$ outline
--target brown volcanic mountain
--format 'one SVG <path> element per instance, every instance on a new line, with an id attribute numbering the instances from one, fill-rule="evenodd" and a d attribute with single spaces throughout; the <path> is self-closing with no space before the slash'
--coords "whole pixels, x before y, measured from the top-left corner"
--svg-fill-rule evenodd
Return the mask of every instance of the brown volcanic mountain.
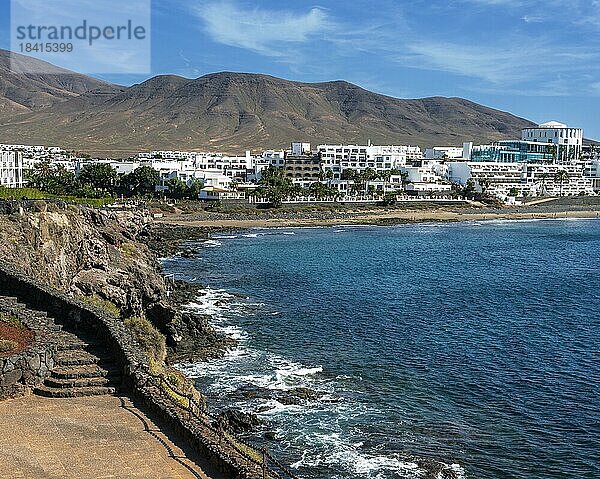
<path id="1" fill-rule="evenodd" d="M 0 89 L 4 101 L 15 102 L 25 108 L 16 112 L 12 109 L 0 110 L 0 142 L 54 144 L 99 154 L 123 154 L 152 149 L 183 149 L 239 152 L 245 149 L 280 148 L 295 140 L 309 141 L 315 144 L 329 142 L 365 142 L 369 139 L 378 144 L 459 145 L 464 141 L 488 142 L 492 140 L 520 137 L 520 129 L 534 125 L 527 120 L 462 99 L 437 97 L 411 100 L 402 100 L 370 92 L 350 83 L 341 81 L 311 84 L 288 81 L 264 75 L 232 73 L 216 73 L 192 80 L 174 76 L 159 76 L 129 88 L 120 88 L 74 74 L 72 80 L 65 73 L 57 75 L 54 82 L 29 76 L 19 76 L 21 83 L 8 92 Z M 0 69 L 0 85 L 8 82 L 17 85 L 14 75 Z M 45 104 L 39 98 L 48 100 L 49 90 L 55 93 Z"/>
<path id="2" fill-rule="evenodd" d="M 0 119 L 11 113 L 21 113 L 45 108 L 78 96 L 84 93 L 99 90 L 106 90 L 115 93 L 121 89 L 105 82 L 60 68 L 33 58 L 9 52 L 5 50 L 0 50 Z M 46 73 L 27 73 L 31 71 L 43 71 Z"/>

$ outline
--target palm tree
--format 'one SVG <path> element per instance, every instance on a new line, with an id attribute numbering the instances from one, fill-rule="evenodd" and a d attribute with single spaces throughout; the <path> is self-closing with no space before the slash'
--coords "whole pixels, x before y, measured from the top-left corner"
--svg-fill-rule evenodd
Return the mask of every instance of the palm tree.
<path id="1" fill-rule="evenodd" d="M 547 172 L 544 172 L 539 175 L 540 180 L 539 182 L 541 186 L 540 187 L 540 192 L 542 196 L 546 196 L 547 192 L 546 186 L 546 182 L 550 179 L 551 175 Z"/>
<path id="2" fill-rule="evenodd" d="M 385 182 L 389 182 L 390 180 L 391 175 L 391 171 L 389 170 L 385 171 L 383 171 L 378 173 L 378 177 Z"/>
<path id="3" fill-rule="evenodd" d="M 332 170 L 330 169 L 326 172 L 325 176 L 327 179 L 328 186 L 330 189 L 332 181 L 334 178 L 334 174 Z"/>
<path id="4" fill-rule="evenodd" d="M 549 144 L 546 149 L 548 154 L 551 154 L 554 162 L 558 160 L 557 153 L 558 155 L 558 150 L 557 145 L 553 144 Z"/>
<path id="5" fill-rule="evenodd" d="M 481 189 L 481 193 L 484 197 L 487 192 L 490 186 L 490 182 L 488 179 L 484 178 L 483 178 L 478 181 L 478 182 Z"/>
<path id="6" fill-rule="evenodd" d="M 563 194 L 563 183 L 569 181 L 569 176 L 566 170 L 558 170 L 554 177 L 554 181 L 559 182 L 560 188 L 560 195 L 562 198 Z"/>

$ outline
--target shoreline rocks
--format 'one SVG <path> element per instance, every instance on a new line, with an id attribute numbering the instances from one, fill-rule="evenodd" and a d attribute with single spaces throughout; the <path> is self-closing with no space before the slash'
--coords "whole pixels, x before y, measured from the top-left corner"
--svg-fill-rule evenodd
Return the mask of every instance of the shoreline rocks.
<path id="1" fill-rule="evenodd" d="M 227 409 L 219 414 L 214 424 L 216 427 L 228 432 L 236 434 L 243 434 L 256 431 L 264 426 L 265 422 L 260 419 L 256 414 L 243 412 L 237 409 Z"/>

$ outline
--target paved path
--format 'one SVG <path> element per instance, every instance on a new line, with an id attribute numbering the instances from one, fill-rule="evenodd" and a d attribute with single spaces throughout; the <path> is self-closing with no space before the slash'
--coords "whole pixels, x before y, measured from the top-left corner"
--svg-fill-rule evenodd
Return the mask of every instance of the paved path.
<path id="1" fill-rule="evenodd" d="M 68 399 L 52 399 L 35 396 L 30 396 L 0 403 L 0 477 L 15 479 L 183 479 L 205 479 L 222 477 L 203 462 L 192 452 L 180 450 L 140 409 L 132 405 L 130 399 L 111 396 L 104 396 Z"/>

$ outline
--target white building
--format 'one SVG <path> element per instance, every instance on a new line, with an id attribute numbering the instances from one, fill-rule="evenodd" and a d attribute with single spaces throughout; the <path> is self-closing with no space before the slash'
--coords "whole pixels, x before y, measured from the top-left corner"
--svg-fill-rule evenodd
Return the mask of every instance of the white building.
<path id="1" fill-rule="evenodd" d="M 472 147 L 472 143 L 466 143 L 461 147 L 447 146 L 441 147 L 437 147 L 429 148 L 425 150 L 424 159 L 449 159 L 470 158 L 470 155 L 465 157 L 465 148 Z"/>
<path id="2" fill-rule="evenodd" d="M 600 159 L 594 159 L 583 162 L 583 174 L 591 180 L 594 192 L 599 195 L 600 191 Z"/>
<path id="3" fill-rule="evenodd" d="M 291 146 L 291 155 L 296 156 L 308 155 L 311 154 L 311 143 L 293 142 Z"/>
<path id="4" fill-rule="evenodd" d="M 469 179 L 473 180 L 476 190 L 480 192 L 484 190 L 501 199 L 511 196 L 534 196 L 571 196 L 583 194 L 588 195 L 594 194 L 595 179 L 585 175 L 583 165 L 574 163 L 563 164 L 510 163 L 494 162 L 448 162 L 448 179 L 465 187 Z M 557 180 L 557 174 L 560 170 L 567 173 L 568 179 L 561 182 Z"/>
<path id="5" fill-rule="evenodd" d="M 473 180 L 476 190 L 480 192 L 484 189 L 491 194 L 503 199 L 507 197 L 516 190 L 522 195 L 523 193 L 523 184 L 522 180 L 524 172 L 525 165 L 520 163 L 478 162 L 464 162 L 451 162 L 447 163 L 448 169 L 448 178 L 451 182 L 466 186 L 469 180 Z"/>
<path id="6" fill-rule="evenodd" d="M 396 146 L 390 145 L 386 146 L 362 145 L 319 145 L 318 150 L 321 155 L 323 172 L 332 171 L 334 179 L 340 179 L 343 171 L 349 169 L 361 172 L 368 168 L 379 172 L 388 171 L 392 169 L 397 169 L 405 165 L 410 161 L 422 158 L 422 153 L 420 147 L 406 146 Z"/>
<path id="7" fill-rule="evenodd" d="M 594 195 L 594 183 L 593 179 L 584 175 L 584 168 L 582 164 L 571 163 L 569 164 L 529 164 L 525 166 L 523 181 L 527 186 L 527 190 L 534 191 L 537 195 L 562 196 L 590 195 Z M 560 170 L 567 173 L 568 179 L 561 182 L 556 179 L 557 174 Z"/>
<path id="8" fill-rule="evenodd" d="M 578 159 L 582 152 L 583 140 L 583 130 L 580 128 L 570 128 L 566 125 L 562 123 L 551 121 L 552 122 L 542 123 L 536 128 L 529 128 L 522 130 L 522 140 L 532 142 L 551 143 L 557 146 L 556 159 L 559 161 L 574 159 Z"/>
<path id="9" fill-rule="evenodd" d="M 8 188 L 20 188 L 24 186 L 24 179 L 23 156 L 20 151 L 0 151 L 0 186 Z"/>

